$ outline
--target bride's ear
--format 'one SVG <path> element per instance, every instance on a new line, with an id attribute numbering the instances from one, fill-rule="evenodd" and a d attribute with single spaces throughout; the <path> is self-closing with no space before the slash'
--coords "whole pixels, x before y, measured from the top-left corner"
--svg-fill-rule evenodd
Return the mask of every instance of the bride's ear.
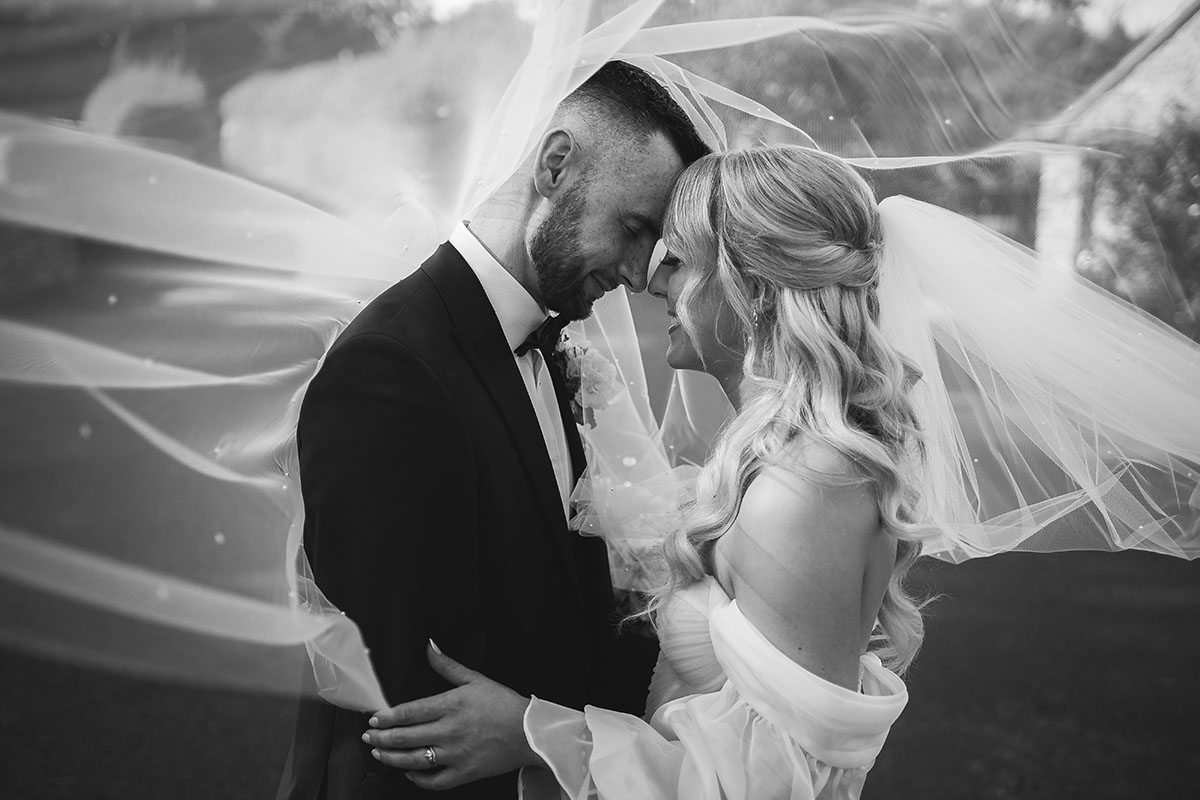
<path id="1" fill-rule="evenodd" d="M 535 191 L 544 198 L 550 199 L 562 190 L 572 171 L 577 170 L 581 155 L 579 146 L 573 134 L 564 128 L 555 128 L 546 132 L 539 143 L 533 167 L 533 179 Z"/>

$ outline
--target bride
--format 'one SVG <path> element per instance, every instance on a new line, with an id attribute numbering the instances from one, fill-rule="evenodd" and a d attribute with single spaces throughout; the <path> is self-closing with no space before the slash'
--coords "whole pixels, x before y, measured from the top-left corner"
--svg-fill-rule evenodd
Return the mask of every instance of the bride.
<path id="1" fill-rule="evenodd" d="M 581 711 L 519 696 L 431 649 L 431 663 L 459 687 L 441 696 L 378 712 L 366 737 L 381 762 L 406 770 L 419 786 L 438 789 L 520 766 L 548 768 L 569 797 L 857 797 L 891 727 L 908 701 L 901 675 L 919 648 L 923 630 L 919 606 L 904 591 L 902 580 L 926 534 L 912 462 L 922 456 L 921 426 L 910 395 L 920 373 L 886 338 L 880 326 L 881 255 L 886 247 L 880 210 L 867 183 L 841 159 L 809 149 L 784 145 L 709 155 L 685 171 L 673 193 L 663 235 L 670 251 L 650 282 L 672 321 L 667 361 L 676 369 L 704 370 L 718 380 L 737 413 L 721 434 L 678 528 L 667 535 L 662 552 L 669 572 L 643 613 L 654 621 L 662 646 L 646 720 L 591 707 Z M 434 747 L 441 770 L 427 773 L 426 747 Z M 524 776 L 527 796 L 540 779 L 529 769 Z"/>

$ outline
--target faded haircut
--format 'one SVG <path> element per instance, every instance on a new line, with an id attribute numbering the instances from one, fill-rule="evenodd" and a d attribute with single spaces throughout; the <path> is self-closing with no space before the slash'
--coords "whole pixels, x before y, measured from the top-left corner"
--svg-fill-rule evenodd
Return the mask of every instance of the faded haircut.
<path id="1" fill-rule="evenodd" d="M 608 61 L 562 101 L 558 109 L 583 112 L 601 129 L 610 134 L 632 134 L 644 140 L 656 133 L 661 133 L 667 138 L 685 166 L 710 152 L 685 112 L 671 97 L 666 88 L 644 70 L 622 61 Z"/>

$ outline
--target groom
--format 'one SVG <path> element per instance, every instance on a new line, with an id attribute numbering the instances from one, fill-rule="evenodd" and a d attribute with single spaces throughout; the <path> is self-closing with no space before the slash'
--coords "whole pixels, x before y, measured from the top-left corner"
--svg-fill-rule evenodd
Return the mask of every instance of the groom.
<path id="1" fill-rule="evenodd" d="M 707 150 L 683 112 L 653 78 L 626 63 L 610 62 L 562 102 L 530 157 L 414 274 L 384 292 L 339 336 L 306 393 L 298 428 L 306 549 L 319 588 L 359 625 L 389 703 L 396 704 L 451 688 L 427 666 L 425 646 L 430 638 L 456 659 L 517 690 L 576 708 L 591 704 L 641 714 L 654 653 L 645 640 L 618 637 L 604 543 L 574 534 L 565 525 L 568 498 L 585 465 L 582 445 L 561 378 L 546 360 L 563 322 L 588 316 L 596 299 L 621 284 L 641 292 L 672 185 L 682 168 Z M 310 700 L 302 704 L 279 796 L 289 798 L 407 798 L 427 795 L 399 771 L 378 763 L 361 740 L 369 716 Z M 515 772 L 442 793 L 447 798 L 516 798 Z"/>

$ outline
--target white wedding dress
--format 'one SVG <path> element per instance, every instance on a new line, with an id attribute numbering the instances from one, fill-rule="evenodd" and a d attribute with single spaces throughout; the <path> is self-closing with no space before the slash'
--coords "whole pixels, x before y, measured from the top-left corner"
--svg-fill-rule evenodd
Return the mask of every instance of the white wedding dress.
<path id="1" fill-rule="evenodd" d="M 525 730 L 530 743 L 550 769 L 525 769 L 521 779 L 522 799 L 603 798 L 610 800 L 769 800 L 773 798 L 839 800 L 860 797 L 866 776 L 908 699 L 904 682 L 870 653 L 860 658 L 860 692 L 851 691 L 813 675 L 780 652 L 745 616 L 714 579 L 709 578 L 679 591 L 662 611 L 659 629 L 661 653 L 650 688 L 649 721 L 591 706 L 581 712 L 534 698 L 525 715 Z"/>

